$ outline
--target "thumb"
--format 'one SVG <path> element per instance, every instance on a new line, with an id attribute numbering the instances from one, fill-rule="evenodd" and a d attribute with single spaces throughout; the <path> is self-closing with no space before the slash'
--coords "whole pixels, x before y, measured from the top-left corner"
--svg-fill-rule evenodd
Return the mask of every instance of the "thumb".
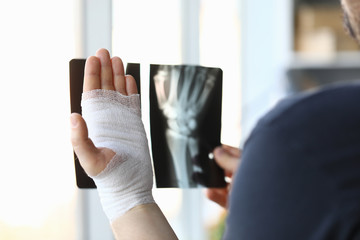
<path id="1" fill-rule="evenodd" d="M 71 142 L 74 150 L 79 160 L 81 165 L 89 176 L 94 176 L 98 174 L 102 169 L 97 169 L 98 164 L 99 160 L 99 157 L 101 150 L 97 149 L 91 140 L 88 136 L 88 130 L 85 121 L 80 114 L 76 113 L 72 113 L 70 117 L 71 129 Z"/>
<path id="2" fill-rule="evenodd" d="M 216 148 L 215 149 L 213 153 L 214 153 L 214 157 L 218 165 L 226 171 L 233 173 L 236 171 L 240 161 L 240 154 L 241 156 L 240 150 L 237 150 L 238 154 L 235 154 L 230 150 L 223 146 L 220 146 Z"/>

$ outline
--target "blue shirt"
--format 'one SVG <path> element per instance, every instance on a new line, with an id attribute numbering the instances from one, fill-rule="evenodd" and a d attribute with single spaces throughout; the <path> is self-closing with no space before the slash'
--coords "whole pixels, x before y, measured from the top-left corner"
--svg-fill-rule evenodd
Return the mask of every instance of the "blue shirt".
<path id="1" fill-rule="evenodd" d="M 224 239 L 257 240 L 281 240 L 360 239 L 360 83 L 353 84 L 332 86 L 316 92 L 302 94 L 282 101 L 271 111 L 260 120 L 245 144 L 242 155 L 242 161 L 234 179 L 229 205 L 229 212 Z"/>

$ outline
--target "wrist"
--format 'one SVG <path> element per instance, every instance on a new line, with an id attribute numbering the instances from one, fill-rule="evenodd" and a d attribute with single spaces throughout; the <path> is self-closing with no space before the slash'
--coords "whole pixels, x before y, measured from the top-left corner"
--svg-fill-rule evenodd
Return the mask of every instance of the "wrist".
<path id="1" fill-rule="evenodd" d="M 177 238 L 171 227 L 160 209 L 157 204 L 155 202 L 148 204 L 144 204 L 138 205 L 128 211 L 123 215 L 113 221 L 111 225 L 117 240 L 122 239 L 143 239 L 150 240 L 154 239 L 171 240 L 177 239 Z"/>
<path id="2" fill-rule="evenodd" d="M 117 218 L 136 206 L 153 203 L 154 201 L 152 194 L 152 189 L 153 185 L 151 167 L 146 167 L 138 170 L 135 176 L 128 169 L 132 169 L 131 163 L 131 159 L 127 160 L 125 156 L 121 156 L 117 154 L 110 162 L 105 170 L 97 176 L 93 178 L 95 182 L 103 209 L 111 223 Z M 149 179 L 151 180 L 144 181 L 144 179 Z M 122 179 L 118 177 L 122 175 Z"/>

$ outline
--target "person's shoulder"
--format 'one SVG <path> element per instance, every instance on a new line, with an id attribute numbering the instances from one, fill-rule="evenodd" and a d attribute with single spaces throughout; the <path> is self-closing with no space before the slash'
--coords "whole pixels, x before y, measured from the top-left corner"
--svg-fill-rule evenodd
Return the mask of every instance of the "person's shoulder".
<path id="1" fill-rule="evenodd" d="M 261 145 L 268 145 L 283 152 L 285 146 L 292 158 L 297 154 L 301 157 L 304 152 L 309 152 L 318 153 L 325 149 L 331 149 L 341 146 L 349 146 L 359 142 L 360 120 L 360 83 L 354 83 L 350 84 L 338 84 L 326 87 L 287 98 L 278 103 L 272 110 L 261 119 L 253 130 L 245 143 L 244 150 L 250 146 L 258 147 Z"/>
<path id="2" fill-rule="evenodd" d="M 348 83 L 341 83 L 329 85 L 328 86 L 305 92 L 283 99 L 259 121 L 259 124 L 272 125 L 284 121 L 289 121 L 289 119 L 294 118 L 298 120 L 298 121 L 307 119 L 312 116 L 317 118 L 336 117 L 334 114 L 344 114 L 358 110 L 360 110 L 360 81 Z"/>

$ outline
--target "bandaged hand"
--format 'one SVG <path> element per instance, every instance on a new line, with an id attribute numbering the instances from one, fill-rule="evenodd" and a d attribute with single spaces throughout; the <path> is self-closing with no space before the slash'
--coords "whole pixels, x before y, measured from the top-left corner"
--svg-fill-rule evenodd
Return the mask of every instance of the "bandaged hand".
<path id="1" fill-rule="evenodd" d="M 153 177 L 147 140 L 140 114 L 140 108 L 139 95 L 125 96 L 116 91 L 99 89 L 83 93 L 82 110 L 83 116 L 87 124 L 89 132 L 89 137 L 94 143 L 98 147 L 108 148 L 114 151 L 115 155 L 107 165 L 105 169 L 97 175 L 92 177 L 97 187 L 104 210 L 110 220 L 113 221 L 118 216 L 137 205 L 153 202 L 151 191 L 153 183 Z"/>
<path id="2" fill-rule="evenodd" d="M 94 179 L 104 211 L 111 222 L 136 206 L 155 202 L 152 196 L 153 176 L 148 144 L 143 124 L 141 120 L 140 103 L 134 79 L 130 76 L 125 76 L 122 63 L 119 58 L 110 59 L 108 52 L 103 50 L 99 50 L 96 57 L 89 58 L 86 63 L 84 85 L 84 92 L 82 98 L 82 110 L 83 118 L 77 114 L 72 114 L 71 118 L 72 126 L 72 144 L 81 164 L 88 175 Z"/>

